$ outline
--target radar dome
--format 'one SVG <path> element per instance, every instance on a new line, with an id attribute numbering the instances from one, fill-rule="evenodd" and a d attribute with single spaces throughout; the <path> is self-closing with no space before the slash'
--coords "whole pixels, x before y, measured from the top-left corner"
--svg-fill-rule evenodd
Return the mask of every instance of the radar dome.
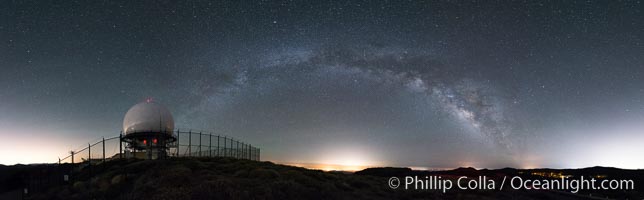
<path id="1" fill-rule="evenodd" d="M 126 114 L 124 118 L 123 125 L 123 131 L 125 135 L 135 133 L 164 133 L 172 135 L 174 127 L 174 121 L 172 116 L 170 112 L 163 106 L 157 103 L 147 100 L 147 101 L 137 104 L 130 108 Z"/>

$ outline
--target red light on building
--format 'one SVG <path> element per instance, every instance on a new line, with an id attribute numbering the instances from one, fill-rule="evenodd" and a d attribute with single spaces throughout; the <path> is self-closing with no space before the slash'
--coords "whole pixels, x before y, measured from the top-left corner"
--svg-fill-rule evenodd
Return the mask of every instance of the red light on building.
<path id="1" fill-rule="evenodd" d="M 143 144 L 146 145 L 147 145 L 147 140 L 143 140 Z"/>
<path id="2" fill-rule="evenodd" d="M 156 143 L 158 142 L 156 138 L 154 138 L 153 141 L 154 144 L 158 144 Z"/>

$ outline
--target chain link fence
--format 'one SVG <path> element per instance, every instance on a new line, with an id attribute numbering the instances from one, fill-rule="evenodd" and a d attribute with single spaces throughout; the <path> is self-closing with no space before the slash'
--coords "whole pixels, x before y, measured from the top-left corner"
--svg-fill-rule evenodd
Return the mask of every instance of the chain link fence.
<path id="1" fill-rule="evenodd" d="M 227 157 L 260 161 L 260 149 L 249 144 L 228 136 L 215 134 L 211 132 L 197 131 L 188 130 L 184 131 L 177 129 L 173 133 L 177 140 L 169 144 L 168 155 L 172 157 Z M 122 140 L 122 135 L 110 138 L 105 138 L 93 143 L 88 143 L 85 147 L 71 151 L 64 157 L 58 159 L 58 164 L 67 163 L 76 163 L 99 164 L 114 159 L 127 158 L 126 145 Z"/>

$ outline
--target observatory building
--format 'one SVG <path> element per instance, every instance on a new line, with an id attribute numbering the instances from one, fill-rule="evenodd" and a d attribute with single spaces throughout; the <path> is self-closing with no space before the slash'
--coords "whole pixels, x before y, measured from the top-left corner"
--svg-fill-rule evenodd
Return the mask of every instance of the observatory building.
<path id="1" fill-rule="evenodd" d="M 121 141 L 126 143 L 126 157 L 129 154 L 134 157 L 140 158 L 155 159 L 167 157 L 167 153 L 170 143 L 177 141 L 174 132 L 174 121 L 170 112 L 163 106 L 150 100 L 145 101 L 135 105 L 129 109 L 124 118 L 123 123 L 123 127 Z"/>

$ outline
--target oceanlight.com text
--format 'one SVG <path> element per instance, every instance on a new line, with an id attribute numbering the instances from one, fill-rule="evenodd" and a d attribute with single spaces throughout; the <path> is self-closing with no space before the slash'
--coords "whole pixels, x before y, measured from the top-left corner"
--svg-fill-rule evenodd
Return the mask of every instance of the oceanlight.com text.
<path id="1" fill-rule="evenodd" d="M 406 176 L 401 178 L 395 177 L 391 177 L 388 182 L 389 187 L 393 189 L 418 190 L 440 190 L 444 193 L 452 189 L 465 190 L 501 190 L 505 187 L 517 190 L 521 189 L 530 190 L 555 190 L 568 191 L 575 194 L 581 190 L 633 190 L 635 186 L 635 182 L 631 180 L 601 179 L 589 178 L 582 176 L 575 178 L 567 177 L 563 177 L 556 179 L 529 179 L 518 176 L 511 177 L 503 176 L 502 179 L 494 179 L 483 176 L 472 177 L 462 176 L 456 179 L 449 179 L 438 176 L 426 176 L 422 177 L 414 176 Z"/>

